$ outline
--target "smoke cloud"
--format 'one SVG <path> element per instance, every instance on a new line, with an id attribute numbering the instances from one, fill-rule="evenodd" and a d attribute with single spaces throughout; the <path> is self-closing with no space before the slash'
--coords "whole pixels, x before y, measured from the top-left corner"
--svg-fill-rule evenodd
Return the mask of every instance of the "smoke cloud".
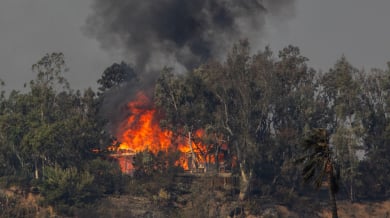
<path id="1" fill-rule="evenodd" d="M 92 7 L 92 12 L 87 19 L 83 30 L 87 36 L 97 39 L 106 50 L 124 53 L 126 59 L 132 66 L 138 75 L 139 81 L 124 81 L 122 85 L 113 89 L 104 92 L 105 97 L 100 111 L 102 115 L 110 121 L 107 127 L 112 134 L 116 135 L 117 127 L 130 115 L 126 103 L 133 100 L 137 92 L 141 90 L 149 97 L 153 96 L 152 87 L 158 72 L 165 66 L 173 67 L 176 72 L 185 72 L 194 68 L 210 59 L 222 60 L 232 45 L 242 39 L 248 39 L 251 44 L 256 44 L 263 38 L 268 17 L 276 18 L 283 21 L 294 14 L 294 0 L 94 0 Z"/>
<path id="2" fill-rule="evenodd" d="M 115 0 L 111 1 L 103 0 L 95 0 L 92 6 L 93 12 L 88 16 L 84 30 L 87 35 L 97 39 L 103 48 L 110 50 L 119 50 L 125 53 L 138 72 L 148 72 L 159 70 L 164 66 L 174 67 L 178 72 L 192 69 L 210 58 L 221 59 L 233 44 L 240 39 L 247 38 L 251 41 L 260 39 L 263 35 L 267 16 L 272 16 L 284 19 L 293 15 L 294 0 L 157 0 Z"/>

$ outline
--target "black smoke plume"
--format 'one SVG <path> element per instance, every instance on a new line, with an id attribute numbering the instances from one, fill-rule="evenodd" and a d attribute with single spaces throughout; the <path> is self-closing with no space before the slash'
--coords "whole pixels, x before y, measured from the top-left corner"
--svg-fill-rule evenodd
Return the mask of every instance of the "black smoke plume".
<path id="1" fill-rule="evenodd" d="M 235 42 L 243 38 L 254 39 L 262 36 L 267 16 L 286 18 L 293 14 L 294 0 L 95 0 L 92 6 L 93 12 L 87 18 L 85 29 L 86 34 L 97 39 L 105 49 L 118 49 L 123 51 L 135 67 L 136 71 L 145 72 L 159 70 L 164 66 L 170 66 L 180 71 L 192 69 L 210 58 L 221 59 Z"/>
<path id="2" fill-rule="evenodd" d="M 105 91 L 103 104 L 101 110 L 102 114 L 110 120 L 108 127 L 114 135 L 116 128 L 127 115 L 126 103 L 131 100 L 139 90 L 146 91 L 152 87 L 156 75 L 164 66 L 173 67 L 175 71 L 182 72 L 193 69 L 210 58 L 220 60 L 225 57 L 228 50 L 241 39 L 248 39 L 252 43 L 262 38 L 265 31 L 266 22 L 268 17 L 283 19 L 290 17 L 293 13 L 294 0 L 148 0 L 94 0 L 92 7 L 92 13 L 88 16 L 84 30 L 87 35 L 97 39 L 104 49 L 124 52 L 127 62 L 131 63 L 140 80 L 136 81 L 126 81 L 118 88 Z"/>

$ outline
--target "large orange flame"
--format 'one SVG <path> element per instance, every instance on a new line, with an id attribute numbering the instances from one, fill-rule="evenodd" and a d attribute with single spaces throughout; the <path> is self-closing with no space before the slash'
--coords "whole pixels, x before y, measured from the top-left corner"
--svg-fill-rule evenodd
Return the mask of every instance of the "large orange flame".
<path id="1" fill-rule="evenodd" d="M 128 104 L 128 109 L 130 113 L 129 118 L 120 125 L 117 138 L 121 143 L 119 146 L 119 150 L 130 150 L 134 152 L 139 152 L 145 150 L 149 150 L 155 153 L 159 151 L 167 151 L 171 143 L 171 136 L 172 134 L 168 131 L 163 131 L 159 126 L 158 122 L 155 117 L 156 111 L 152 106 L 152 104 L 145 94 L 139 92 L 136 99 Z"/>
<path id="2" fill-rule="evenodd" d="M 126 154 L 130 156 L 142 151 L 148 150 L 154 153 L 161 151 L 167 151 L 171 148 L 179 150 L 182 154 L 177 164 L 187 170 L 192 167 L 192 163 L 188 163 L 188 157 L 192 156 L 192 160 L 195 159 L 202 164 L 211 160 L 206 160 L 207 147 L 197 140 L 192 140 L 201 138 L 204 133 L 201 129 L 195 132 L 194 136 L 188 135 L 190 137 L 174 138 L 171 131 L 161 129 L 156 115 L 156 110 L 153 106 L 153 104 L 147 96 L 141 92 L 136 95 L 136 99 L 127 104 L 129 115 L 126 120 L 123 121 L 118 128 L 116 137 L 120 143 L 118 147 L 111 146 L 109 149 L 117 153 L 112 156 L 118 159 L 122 172 L 131 172 L 133 167 L 130 159 L 125 158 Z"/>

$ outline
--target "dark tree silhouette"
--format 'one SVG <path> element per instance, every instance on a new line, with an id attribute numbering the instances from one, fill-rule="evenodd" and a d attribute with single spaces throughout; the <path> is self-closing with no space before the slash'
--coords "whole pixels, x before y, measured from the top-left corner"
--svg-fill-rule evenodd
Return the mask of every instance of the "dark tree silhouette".
<path id="1" fill-rule="evenodd" d="M 332 213 L 332 218 L 338 218 L 337 209 L 336 198 L 335 196 L 338 191 L 338 186 L 339 174 L 335 164 L 332 156 L 332 152 L 329 146 L 329 137 L 326 129 L 318 128 L 310 131 L 304 139 L 303 143 L 301 143 L 304 151 L 304 155 L 297 159 L 296 163 L 303 165 L 302 172 L 303 180 L 305 183 L 309 183 L 313 184 L 316 188 L 320 188 L 323 183 L 324 177 L 326 177 L 328 188 Z"/>

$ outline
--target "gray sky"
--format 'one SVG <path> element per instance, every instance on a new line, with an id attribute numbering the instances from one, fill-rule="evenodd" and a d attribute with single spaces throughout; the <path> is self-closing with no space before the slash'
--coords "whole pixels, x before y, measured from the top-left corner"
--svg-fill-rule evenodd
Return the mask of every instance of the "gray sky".
<path id="1" fill-rule="evenodd" d="M 390 0 L 298 0 L 296 11 L 296 18 L 290 21 L 283 29 L 283 35 L 278 35 L 275 30 L 269 38 L 270 43 L 274 49 L 279 49 L 287 44 L 291 44 L 299 46 L 303 54 L 311 60 L 310 63 L 313 67 L 327 70 L 344 54 L 351 63 L 359 69 L 363 68 L 367 70 L 375 67 L 385 69 L 387 61 L 390 61 Z"/>
<path id="2" fill-rule="evenodd" d="M 0 0 L 0 78 L 5 81 L 7 90 L 14 89 L 23 89 L 23 84 L 34 78 L 30 67 L 46 53 L 61 51 L 65 54 L 67 65 L 70 69 L 66 76 L 74 89 L 84 89 L 88 87 L 96 87 L 96 82 L 105 68 L 111 65 L 114 61 L 118 62 L 123 59 L 119 53 L 109 53 L 100 49 L 98 42 L 85 36 L 81 29 L 90 10 L 89 6 L 92 0 Z M 341 55 L 345 54 L 347 58 L 355 67 L 369 69 L 373 67 L 385 68 L 386 62 L 390 60 L 390 12 L 390 0 L 297 0 L 295 18 L 288 21 L 279 21 L 275 18 L 268 21 L 267 26 L 267 36 L 263 39 L 261 44 L 251 46 L 258 50 L 269 44 L 274 51 L 278 50 L 287 45 L 292 44 L 300 47 L 303 55 L 310 59 L 310 64 L 313 68 L 326 70 L 331 67 Z"/>

